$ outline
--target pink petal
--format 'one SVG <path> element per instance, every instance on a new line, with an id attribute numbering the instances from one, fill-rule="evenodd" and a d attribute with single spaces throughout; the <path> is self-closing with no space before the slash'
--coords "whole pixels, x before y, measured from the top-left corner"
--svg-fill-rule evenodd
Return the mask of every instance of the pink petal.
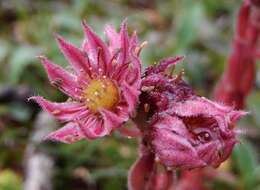
<path id="1" fill-rule="evenodd" d="M 98 138 L 102 137 L 109 134 L 109 132 L 105 127 L 102 121 L 97 118 L 97 116 L 92 114 L 93 115 L 89 115 L 87 119 L 84 121 L 77 120 L 77 124 L 78 123 L 81 130 L 85 137 L 92 140 Z"/>
<path id="2" fill-rule="evenodd" d="M 153 126 L 156 128 L 161 129 L 165 129 L 170 130 L 175 133 L 181 136 L 185 137 L 189 137 L 189 132 L 186 127 L 182 120 L 176 117 L 167 115 L 156 122 L 158 123 Z"/>
<path id="3" fill-rule="evenodd" d="M 122 83 L 122 87 L 121 85 L 123 95 L 128 105 L 128 111 L 132 113 L 135 109 L 138 103 L 139 103 L 138 98 L 138 97 L 140 93 L 140 92 L 133 88 L 128 85 L 129 84 L 124 83 L 123 85 Z"/>
<path id="4" fill-rule="evenodd" d="M 155 128 L 152 134 L 153 138 L 152 144 L 155 150 L 156 156 L 166 165 L 171 167 L 192 168 L 200 167 L 205 166 L 205 163 L 199 158 L 195 149 L 189 142 L 190 137 L 183 128 L 183 123 L 175 117 L 175 121 L 177 121 L 170 126 L 166 126 L 164 121 L 161 126 L 161 121 L 152 126 Z M 184 135 L 188 135 L 189 136 L 184 136 L 180 135 L 181 133 Z M 167 119 L 171 119 L 170 117 Z"/>
<path id="5" fill-rule="evenodd" d="M 136 56 L 135 50 L 137 46 L 137 40 L 138 42 L 137 36 L 138 35 L 134 32 L 131 38 L 130 43 L 130 57 L 132 66 L 133 66 L 131 70 L 129 70 L 129 73 L 126 79 L 129 83 L 130 84 L 136 88 L 139 88 L 141 84 L 141 62 L 138 56 L 137 54 Z M 132 83 L 134 84 L 131 84 Z"/>
<path id="6" fill-rule="evenodd" d="M 131 190 L 145 190 L 145 187 L 148 182 L 149 179 L 154 165 L 154 156 L 150 154 L 146 155 L 142 155 L 133 165 L 129 171 L 128 176 L 128 189 Z"/>
<path id="7" fill-rule="evenodd" d="M 119 58 L 118 64 L 120 65 L 124 64 L 127 60 L 128 55 L 129 51 L 129 39 L 127 29 L 127 19 L 125 19 L 122 24 L 121 26 L 120 33 L 121 48 L 121 52 Z"/>
<path id="8" fill-rule="evenodd" d="M 116 53 L 114 52 L 115 50 L 120 48 L 120 36 L 113 27 L 114 26 L 108 25 L 106 25 L 105 28 L 105 34 L 107 37 L 109 41 L 109 47 L 111 54 L 112 54 Z"/>
<path id="9" fill-rule="evenodd" d="M 76 142 L 84 138 L 84 136 L 79 127 L 76 123 L 74 123 L 70 122 L 63 127 L 51 133 L 46 137 L 44 138 L 47 140 L 57 141 L 59 142 L 68 143 L 68 144 Z"/>
<path id="10" fill-rule="evenodd" d="M 186 117 L 202 115 L 214 116 L 219 115 L 224 117 L 226 115 L 231 111 L 232 111 L 232 108 L 231 107 L 223 106 L 221 105 L 208 100 L 205 99 L 207 98 L 201 98 L 199 97 L 194 100 L 189 100 L 184 102 L 180 102 L 173 104 L 171 111 L 180 116 Z"/>
<path id="11" fill-rule="evenodd" d="M 84 55 L 82 51 L 78 48 L 71 44 L 65 41 L 62 37 L 57 35 L 56 37 L 59 44 L 59 46 L 63 53 L 66 58 L 73 67 L 77 73 L 82 75 L 84 71 L 89 77 L 91 77 L 90 64 L 87 55 Z"/>
<path id="12" fill-rule="evenodd" d="M 110 53 L 106 44 L 97 36 L 85 22 L 83 22 L 83 25 L 84 31 L 88 40 L 87 43 L 89 44 L 89 48 L 95 50 L 96 50 L 96 53 L 97 57 L 99 53 L 100 53 L 100 60 L 97 59 L 98 66 L 106 72 L 106 64 L 108 64 L 110 60 Z M 99 52 L 97 51 L 101 51 Z"/>
<path id="13" fill-rule="evenodd" d="M 39 96 L 35 96 L 30 98 L 31 101 L 31 99 L 37 102 L 44 110 L 48 112 L 56 118 L 62 121 L 69 121 L 73 120 L 81 114 L 82 114 L 83 111 L 86 111 L 88 114 L 88 111 L 84 105 L 85 104 L 72 102 L 59 103 L 55 103 L 48 101 L 43 98 Z M 85 114 L 86 116 L 86 113 Z"/>
<path id="14" fill-rule="evenodd" d="M 132 34 L 131 38 L 130 39 L 130 46 L 129 44 L 131 51 L 132 49 L 133 53 L 138 44 L 138 38 L 137 33 L 135 30 Z"/>
<path id="15" fill-rule="evenodd" d="M 146 75 L 149 75 L 153 73 L 156 74 L 160 73 L 165 72 L 166 69 L 171 65 L 176 65 L 178 62 L 183 60 L 184 58 L 184 56 L 175 56 L 177 57 L 172 57 L 161 60 L 160 63 L 156 66 L 152 66 L 148 67 L 145 71 Z"/>
<path id="16" fill-rule="evenodd" d="M 49 79 L 53 85 L 54 85 L 60 89 L 62 91 L 68 95 L 76 99 L 80 99 L 81 93 L 80 87 L 79 86 L 76 81 L 76 77 L 72 75 L 66 71 L 61 67 L 58 65 L 51 63 L 46 57 L 42 56 L 38 57 L 41 59 L 42 63 L 44 66 L 46 71 L 47 71 Z"/>
<path id="17" fill-rule="evenodd" d="M 214 167 L 214 162 L 218 161 L 219 159 L 217 153 L 217 144 L 214 142 L 210 142 L 205 144 L 198 146 L 200 147 L 197 147 L 198 154 L 199 156 L 202 160 L 210 165 L 213 165 Z"/>
<path id="18" fill-rule="evenodd" d="M 237 121 L 242 117 L 250 113 L 248 112 L 247 112 L 239 110 L 238 111 L 234 110 L 235 111 L 231 111 L 228 115 L 229 118 L 231 123 L 235 123 Z"/>
<path id="19" fill-rule="evenodd" d="M 129 85 L 139 89 L 140 87 L 141 81 L 141 77 L 140 73 L 141 75 L 140 69 L 136 68 L 130 68 L 129 67 L 128 72 L 125 77 L 125 80 Z"/>
<path id="20" fill-rule="evenodd" d="M 104 124 L 104 126 L 108 133 L 110 133 L 112 130 L 121 126 L 123 122 L 127 121 L 128 118 L 124 117 L 120 117 L 120 116 L 110 111 L 104 109 L 100 111 L 101 114 L 103 118 Z"/>
<path id="21" fill-rule="evenodd" d="M 127 20 L 126 20 L 122 23 L 120 31 L 120 43 L 121 41 L 120 47 L 120 51 L 121 49 L 119 56 L 117 64 L 115 66 L 115 70 L 113 74 L 113 78 L 117 80 L 121 80 L 118 78 L 124 78 L 127 71 L 128 71 L 129 63 L 128 59 L 129 55 L 129 39 L 127 31 Z"/>

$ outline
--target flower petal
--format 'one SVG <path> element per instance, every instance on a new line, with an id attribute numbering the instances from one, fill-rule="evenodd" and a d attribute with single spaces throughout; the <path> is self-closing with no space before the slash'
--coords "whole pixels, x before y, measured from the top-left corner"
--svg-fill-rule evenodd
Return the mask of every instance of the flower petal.
<path id="1" fill-rule="evenodd" d="M 149 155 L 142 155 L 133 165 L 129 171 L 128 176 L 128 189 L 131 190 L 144 190 L 148 180 L 150 177 L 152 169 L 153 171 L 154 161 L 154 156 L 151 154 L 147 154 Z"/>
<path id="2" fill-rule="evenodd" d="M 128 55 L 129 51 L 129 39 L 127 29 L 127 19 L 125 19 L 122 24 L 121 26 L 120 33 L 121 49 L 121 50 L 118 63 L 120 65 L 125 64 L 123 63 L 127 62 Z"/>
<path id="3" fill-rule="evenodd" d="M 109 132 L 105 127 L 103 123 L 97 116 L 92 114 L 93 115 L 89 115 L 89 117 L 85 119 L 85 121 L 78 120 L 76 121 L 81 129 L 81 130 L 85 137 L 92 140 L 98 138 L 102 137 L 109 134 Z"/>
<path id="4" fill-rule="evenodd" d="M 162 73 L 163 72 L 171 65 L 176 65 L 178 62 L 183 60 L 184 58 L 184 56 L 175 56 L 177 57 L 172 57 L 161 60 L 159 64 L 156 66 L 151 66 L 146 68 L 145 73 L 146 75 Z"/>
<path id="5" fill-rule="evenodd" d="M 103 109 L 101 110 L 100 111 L 100 112 L 103 118 L 104 124 L 104 126 L 108 133 L 110 133 L 112 130 L 117 128 L 121 126 L 123 122 L 127 121 L 128 118 L 120 116 L 119 116 L 116 114 L 110 111 Z"/>
<path id="6" fill-rule="evenodd" d="M 233 110 L 235 111 L 231 111 L 228 115 L 229 118 L 231 123 L 235 123 L 237 121 L 242 117 L 250 113 L 245 111 L 239 110 Z"/>
<path id="7" fill-rule="evenodd" d="M 136 87 L 134 88 L 139 88 L 141 84 L 141 62 L 138 56 L 135 51 L 137 47 L 138 40 L 136 32 L 134 32 L 131 37 L 130 42 L 130 57 L 132 68 L 130 66 L 129 71 L 126 77 L 126 81 L 132 86 Z"/>
<path id="8" fill-rule="evenodd" d="M 120 48 L 120 36 L 116 31 L 113 26 L 109 25 L 106 25 L 104 31 L 105 29 L 105 34 L 107 37 L 109 41 L 109 47 L 111 54 L 113 54 L 116 52 L 114 51 Z"/>
<path id="9" fill-rule="evenodd" d="M 216 163 L 215 162 L 219 160 L 218 157 L 217 150 L 217 146 L 216 142 L 208 142 L 210 143 L 203 144 L 197 147 L 197 151 L 200 158 L 205 162 L 210 165 L 215 166 L 216 166 Z"/>
<path id="10" fill-rule="evenodd" d="M 177 134 L 180 133 L 186 134 L 186 131 L 183 131 L 183 123 L 175 117 L 175 123 L 171 126 L 164 126 L 166 122 L 161 126 L 160 120 L 157 124 L 153 125 L 153 134 L 152 132 L 153 139 L 152 144 L 154 148 L 156 155 L 166 166 L 174 167 L 179 167 L 187 169 L 201 167 L 205 166 L 205 163 L 199 158 L 197 153 L 195 149 L 192 145 L 189 140 L 191 136 L 184 136 Z M 182 129 L 175 131 L 175 128 Z M 169 121 L 172 118 L 168 117 Z"/>
<path id="11" fill-rule="evenodd" d="M 60 48 L 66 58 L 72 66 L 77 73 L 78 74 L 82 75 L 83 71 L 84 72 L 90 77 L 91 77 L 90 66 L 89 60 L 86 54 L 85 56 L 82 51 L 78 48 L 76 47 L 72 44 L 67 42 L 60 36 L 56 35 L 57 40 Z"/>
<path id="12" fill-rule="evenodd" d="M 202 115 L 214 116 L 218 115 L 222 116 L 226 116 L 228 113 L 232 111 L 232 108 L 227 106 L 223 106 L 214 102 L 210 101 L 205 98 L 198 97 L 198 98 L 192 100 L 188 100 L 184 102 L 180 102 L 176 103 L 173 104 L 172 109 L 170 109 L 170 111 L 180 116 L 186 117 Z"/>
<path id="13" fill-rule="evenodd" d="M 76 77 L 66 71 L 61 67 L 58 65 L 51 63 L 46 57 L 42 56 L 38 57 L 41 59 L 42 63 L 44 66 L 46 71 L 47 71 L 50 82 L 55 86 L 68 95 L 76 99 L 80 99 L 81 94 L 81 90 L 77 82 L 76 81 Z"/>
<path id="14" fill-rule="evenodd" d="M 51 133 L 46 137 L 45 136 L 45 140 L 49 140 L 61 142 L 70 144 L 78 141 L 84 138 L 84 136 L 79 127 L 76 123 L 71 122 L 69 123 L 68 123 L 63 127 Z"/>
<path id="15" fill-rule="evenodd" d="M 97 66 L 100 67 L 105 70 L 106 68 L 106 64 L 108 64 L 110 60 L 110 53 L 106 44 L 97 36 L 85 22 L 83 22 L 83 25 L 84 31 L 88 40 L 87 43 L 89 44 L 89 48 L 95 50 L 96 50 L 97 59 L 97 63 L 99 64 L 101 64 Z M 98 55 L 100 52 L 100 59 L 102 60 L 98 60 Z"/>
<path id="16" fill-rule="evenodd" d="M 113 74 L 113 78 L 116 80 L 120 81 L 120 77 L 122 79 L 124 79 L 127 72 L 129 68 L 129 39 L 127 29 L 127 20 L 124 20 L 121 26 L 120 33 L 120 43 L 121 41 L 120 47 L 120 51 L 118 61 L 116 65 L 115 64 L 115 69 Z"/>
<path id="17" fill-rule="evenodd" d="M 57 119 L 65 122 L 74 120 L 76 117 L 77 115 L 77 117 L 82 113 L 85 108 L 84 104 L 72 102 L 59 103 L 55 103 L 48 101 L 43 98 L 39 96 L 35 96 L 30 98 L 31 101 L 31 99 L 35 101 L 46 111 L 53 115 Z M 87 110 L 86 110 L 87 112 L 89 111 Z"/>
<path id="18" fill-rule="evenodd" d="M 136 90 L 137 89 L 131 87 L 127 84 L 125 82 L 121 85 L 122 91 L 122 93 L 128 105 L 128 110 L 131 114 L 135 109 L 136 107 L 139 102 L 138 101 L 138 97 L 140 93 L 140 91 Z"/>

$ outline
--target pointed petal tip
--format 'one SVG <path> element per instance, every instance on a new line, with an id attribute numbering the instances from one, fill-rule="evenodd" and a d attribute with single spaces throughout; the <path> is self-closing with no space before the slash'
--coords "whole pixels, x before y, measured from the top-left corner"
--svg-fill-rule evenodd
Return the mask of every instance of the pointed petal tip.
<path id="1" fill-rule="evenodd" d="M 37 57 L 41 62 L 44 66 L 46 69 L 47 65 L 51 64 L 49 59 L 44 55 L 38 55 Z"/>
<path id="2" fill-rule="evenodd" d="M 233 112 L 232 110 L 230 114 L 229 112 L 230 121 L 233 123 L 237 121 L 241 118 L 251 113 L 248 111 L 238 110 L 234 110 Z"/>
<path id="3" fill-rule="evenodd" d="M 64 42 L 64 38 L 59 34 L 57 33 L 55 33 L 53 34 L 55 39 L 59 42 L 61 43 Z"/>
<path id="4" fill-rule="evenodd" d="M 68 144 L 74 143 L 79 141 L 85 138 L 84 137 L 84 136 L 80 130 L 75 124 L 76 123 L 67 123 L 66 125 L 57 130 L 50 133 L 46 136 L 45 136 L 43 140 L 49 140 L 55 142 L 60 142 Z"/>
<path id="5" fill-rule="evenodd" d="M 128 17 L 126 17 L 122 22 L 122 26 L 127 26 L 128 22 Z"/>
<path id="6" fill-rule="evenodd" d="M 29 101 L 33 101 L 38 103 L 40 101 L 44 100 L 44 98 L 40 96 L 34 96 L 30 97 L 26 100 Z"/>
<path id="7" fill-rule="evenodd" d="M 84 30 L 85 31 L 87 31 L 90 32 L 88 31 L 92 32 L 91 27 L 88 25 L 86 20 L 82 20 L 81 24 Z"/>
<path id="8" fill-rule="evenodd" d="M 39 60 L 43 61 L 48 58 L 44 55 L 40 54 L 41 55 L 37 55 L 36 58 L 41 59 Z"/>
<path id="9" fill-rule="evenodd" d="M 48 141 L 52 142 L 59 143 L 71 144 L 72 143 L 65 140 L 60 139 L 56 137 L 51 134 L 48 135 L 43 138 L 43 141 Z"/>

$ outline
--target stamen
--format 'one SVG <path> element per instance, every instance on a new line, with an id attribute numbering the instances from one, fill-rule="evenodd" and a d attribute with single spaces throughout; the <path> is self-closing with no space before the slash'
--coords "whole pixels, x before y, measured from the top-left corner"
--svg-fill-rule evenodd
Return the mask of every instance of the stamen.
<path id="1" fill-rule="evenodd" d="M 176 77 L 173 82 L 176 83 L 178 83 L 181 79 L 182 81 L 182 77 L 185 75 L 185 71 L 183 68 L 178 75 Z"/>
<path id="2" fill-rule="evenodd" d="M 149 43 L 146 41 L 144 41 L 141 45 L 136 48 L 135 51 L 136 55 L 139 56 L 141 52 L 141 50 Z"/>

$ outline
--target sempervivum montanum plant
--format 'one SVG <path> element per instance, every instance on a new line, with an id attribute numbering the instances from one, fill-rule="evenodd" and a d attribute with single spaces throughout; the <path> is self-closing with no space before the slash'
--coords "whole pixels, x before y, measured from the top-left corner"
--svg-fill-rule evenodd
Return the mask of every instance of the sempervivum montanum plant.
<path id="1" fill-rule="evenodd" d="M 55 86 L 70 97 L 69 101 L 62 103 L 54 103 L 46 100 L 40 96 L 30 97 L 34 100 L 45 110 L 61 121 L 66 123 L 64 127 L 49 134 L 46 138 L 51 140 L 60 141 L 66 143 L 72 143 L 84 138 L 93 139 L 110 134 L 113 130 L 121 127 L 124 122 L 128 120 L 134 112 L 135 108 L 138 103 L 138 97 L 140 93 L 141 75 L 141 65 L 138 56 L 142 47 L 137 46 L 137 36 L 135 31 L 130 38 L 128 35 L 126 21 L 124 21 L 118 34 L 112 26 L 107 25 L 105 29 L 105 33 L 109 41 L 108 45 L 97 36 L 86 23 L 82 23 L 86 37 L 80 49 L 66 41 L 60 36 L 56 36 L 57 41 L 61 50 L 65 57 L 73 68 L 73 72 L 69 72 L 65 70 L 58 65 L 52 63 L 45 56 L 39 56 L 51 82 Z"/>
<path id="2" fill-rule="evenodd" d="M 63 53 L 73 68 L 74 72 L 69 72 L 51 62 L 43 56 L 39 56 L 52 83 L 71 98 L 66 103 L 52 103 L 39 96 L 32 97 L 42 108 L 66 124 L 60 129 L 49 134 L 46 138 L 52 140 L 68 143 L 72 143 L 84 138 L 93 139 L 107 135 L 114 130 L 122 127 L 124 122 L 131 118 L 138 127 L 141 140 L 140 157 L 133 166 L 129 174 L 128 188 L 133 190 L 154 189 L 168 189 L 172 184 L 175 169 L 191 169 L 209 166 L 217 167 L 229 156 L 236 142 L 234 124 L 240 117 L 247 113 L 240 111 L 236 111 L 231 107 L 225 106 L 196 95 L 188 84 L 182 78 L 183 72 L 173 76 L 168 67 L 173 67 L 184 57 L 176 57 L 163 60 L 156 66 L 148 67 L 141 78 L 141 65 L 139 54 L 143 45 L 138 46 L 136 32 L 129 38 L 126 27 L 126 21 L 121 26 L 119 34 L 110 26 L 106 26 L 105 33 L 109 40 L 109 44 L 104 43 L 84 22 L 83 26 L 86 36 L 81 49 L 78 48 L 67 42 L 61 37 L 57 35 L 57 40 Z"/>

